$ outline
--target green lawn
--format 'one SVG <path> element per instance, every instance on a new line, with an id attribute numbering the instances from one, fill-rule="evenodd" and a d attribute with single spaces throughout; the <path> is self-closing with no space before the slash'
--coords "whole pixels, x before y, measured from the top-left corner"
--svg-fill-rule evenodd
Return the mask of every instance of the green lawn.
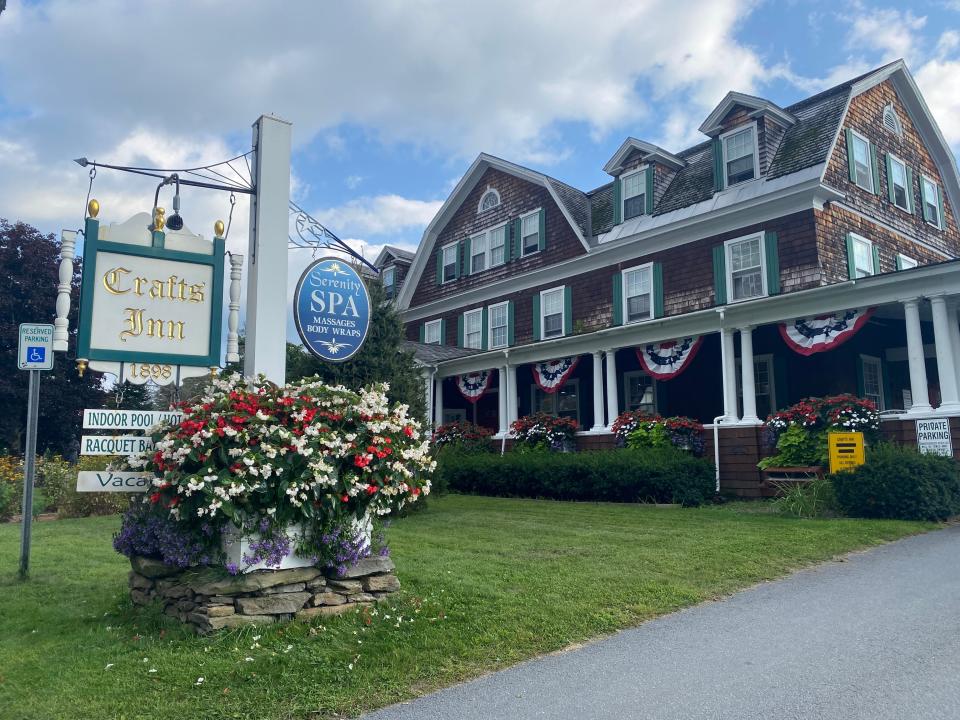
<path id="1" fill-rule="evenodd" d="M 783 574 L 802 565 L 927 529 L 932 525 L 891 521 L 801 520 L 783 518 L 740 505 L 701 509 L 676 509 L 450 496 L 430 499 L 429 509 L 393 523 L 389 536 L 404 589 L 396 601 L 380 605 L 374 614 L 224 633 L 205 638 L 193 638 L 162 616 L 132 608 L 125 596 L 128 563 L 109 546 L 116 517 L 35 523 L 32 574 L 27 584 L 16 581 L 19 525 L 0 525 L 0 714 L 5 718 L 323 718 L 378 707 L 621 628 Z"/>

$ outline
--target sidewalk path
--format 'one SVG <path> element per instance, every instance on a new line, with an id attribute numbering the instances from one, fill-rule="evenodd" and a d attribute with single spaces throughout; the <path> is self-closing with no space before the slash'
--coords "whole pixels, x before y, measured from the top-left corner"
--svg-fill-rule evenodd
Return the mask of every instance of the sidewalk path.
<path id="1" fill-rule="evenodd" d="M 572 652 L 545 657 L 366 716 L 371 720 L 586 720 L 616 718 L 663 720 L 843 719 L 895 720 L 960 718 L 960 525 L 886 545 L 749 589 L 722 601 L 704 604 L 648 623 Z"/>

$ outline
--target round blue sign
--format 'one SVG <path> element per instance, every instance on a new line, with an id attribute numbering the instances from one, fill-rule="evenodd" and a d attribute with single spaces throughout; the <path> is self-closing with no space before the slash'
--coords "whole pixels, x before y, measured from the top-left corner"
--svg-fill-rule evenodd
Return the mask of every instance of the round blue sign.
<path id="1" fill-rule="evenodd" d="M 369 328 L 371 311 L 369 295 L 364 281 L 354 269 L 341 259 L 328 257 L 313 262 L 300 277 L 293 300 L 294 318 L 297 330 L 307 350 L 319 358 L 333 362 L 343 362 L 355 355 L 363 345 Z"/>

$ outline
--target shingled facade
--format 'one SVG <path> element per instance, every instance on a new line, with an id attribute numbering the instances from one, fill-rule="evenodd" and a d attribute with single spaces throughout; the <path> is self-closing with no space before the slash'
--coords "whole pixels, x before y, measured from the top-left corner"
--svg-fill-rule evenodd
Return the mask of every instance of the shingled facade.
<path id="1" fill-rule="evenodd" d="M 960 327 L 954 298 L 960 296 L 960 232 L 954 210 L 960 202 L 960 186 L 954 158 L 902 60 L 784 108 L 754 96 L 730 92 L 699 128 L 707 140 L 677 153 L 629 137 L 604 167 L 611 181 L 586 193 L 538 172 L 485 154 L 478 157 L 426 230 L 396 298 L 428 380 L 427 401 L 436 424 L 467 417 L 507 435 L 511 420 L 537 409 L 573 417 L 591 446 L 610 442 L 612 421 L 627 408 L 691 416 L 720 428 L 721 478 L 728 489 L 749 494 L 759 491 L 755 460 L 762 451 L 758 427 L 767 414 L 811 395 L 853 391 L 876 402 L 895 423 L 926 415 L 960 415 Z M 862 327 L 827 351 L 803 354 L 784 339 L 788 323 L 847 311 L 863 313 Z M 674 378 L 644 371 L 637 350 L 694 337 L 700 349 Z M 580 360 L 560 391 L 544 392 L 534 380 L 534 363 L 569 357 Z M 494 369 L 493 389 L 474 405 L 456 391 L 455 375 Z M 903 436 L 902 426 L 890 424 L 892 434 Z"/>

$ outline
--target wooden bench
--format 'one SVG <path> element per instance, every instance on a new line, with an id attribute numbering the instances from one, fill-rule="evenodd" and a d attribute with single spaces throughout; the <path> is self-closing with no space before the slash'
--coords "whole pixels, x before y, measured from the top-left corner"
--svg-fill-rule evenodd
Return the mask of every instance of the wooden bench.
<path id="1" fill-rule="evenodd" d="M 785 485 L 800 484 L 805 484 L 824 477 L 824 470 L 822 466 L 790 466 L 788 467 L 769 467 L 762 471 L 763 480 L 761 485 L 766 488 L 780 488 Z"/>

